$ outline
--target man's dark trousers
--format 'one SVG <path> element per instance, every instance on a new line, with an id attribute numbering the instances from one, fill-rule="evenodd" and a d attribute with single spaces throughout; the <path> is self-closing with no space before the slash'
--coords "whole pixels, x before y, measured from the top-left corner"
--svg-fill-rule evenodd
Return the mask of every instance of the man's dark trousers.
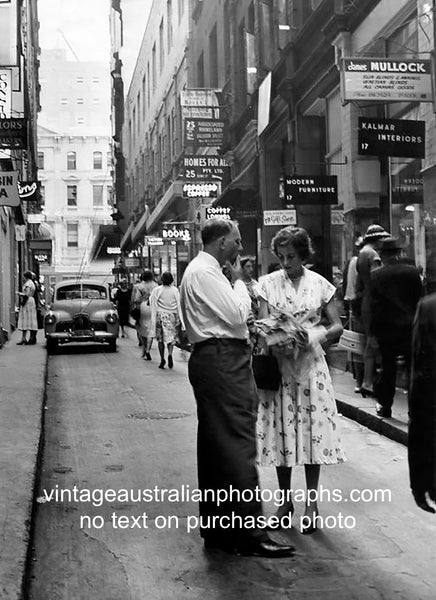
<path id="1" fill-rule="evenodd" d="M 374 386 L 376 399 L 385 410 L 391 410 L 395 396 L 397 369 L 397 356 L 404 356 L 406 373 L 408 381 L 410 375 L 411 355 L 411 331 L 404 341 L 396 341 L 386 338 L 378 338 L 379 350 L 380 350 L 382 371 Z"/>
<path id="2" fill-rule="evenodd" d="M 247 490 L 249 494 L 259 488 L 259 481 L 256 466 L 256 441 L 255 436 L 257 404 L 257 392 L 251 369 L 251 353 L 248 344 L 241 340 L 213 340 L 195 347 L 189 362 L 189 378 L 194 391 L 197 404 L 198 426 L 197 451 L 199 490 L 230 490 L 231 486 L 239 491 Z M 233 543 L 237 545 L 248 545 L 254 541 L 266 541 L 268 537 L 264 530 L 234 527 L 226 528 L 226 524 L 233 513 L 242 517 L 257 517 L 263 513 L 260 500 L 238 501 L 234 499 L 219 505 L 210 498 L 199 503 L 200 514 L 203 524 L 199 531 L 204 539 L 226 543 Z M 222 527 L 209 528 L 207 519 L 214 516 L 223 517 Z"/>

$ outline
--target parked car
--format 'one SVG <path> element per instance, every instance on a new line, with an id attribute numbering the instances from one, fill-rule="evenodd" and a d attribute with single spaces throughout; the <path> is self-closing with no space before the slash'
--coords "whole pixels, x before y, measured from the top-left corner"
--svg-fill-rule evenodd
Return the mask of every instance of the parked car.
<path id="1" fill-rule="evenodd" d="M 111 351 L 116 351 L 116 347 L 119 328 L 119 320 L 117 311 L 110 297 L 110 290 L 107 284 L 88 279 L 86 280 L 68 280 L 57 284 L 54 289 L 52 302 L 45 316 L 44 323 L 45 334 L 48 353 L 53 352 L 59 345 L 74 342 L 83 342 L 106 343 Z"/>

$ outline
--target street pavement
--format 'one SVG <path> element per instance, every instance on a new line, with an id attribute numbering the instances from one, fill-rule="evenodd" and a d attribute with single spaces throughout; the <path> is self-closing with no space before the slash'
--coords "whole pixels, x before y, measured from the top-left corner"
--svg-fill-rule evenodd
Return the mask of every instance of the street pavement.
<path id="1" fill-rule="evenodd" d="M 38 344 L 34 346 L 17 346 L 18 334 L 13 334 L 10 341 L 0 351 L 0 519 L 1 534 L 0 555 L 0 598 L 6 600 L 24 599 L 28 584 L 27 577 L 32 556 L 29 547 L 36 480 L 41 450 L 41 432 L 46 399 L 45 392 L 47 354 L 40 330 Z M 402 444 L 406 443 L 407 419 L 407 394 L 399 390 L 393 406 L 393 419 L 381 419 L 375 415 L 375 400 L 364 399 L 354 393 L 354 382 L 350 374 L 332 367 L 339 412 L 365 426 Z M 186 370 L 186 357 L 178 353 L 179 368 Z M 132 335 L 130 341 L 122 340 L 123 344 L 136 345 Z M 155 385 L 153 393 L 159 394 L 159 387 Z"/>

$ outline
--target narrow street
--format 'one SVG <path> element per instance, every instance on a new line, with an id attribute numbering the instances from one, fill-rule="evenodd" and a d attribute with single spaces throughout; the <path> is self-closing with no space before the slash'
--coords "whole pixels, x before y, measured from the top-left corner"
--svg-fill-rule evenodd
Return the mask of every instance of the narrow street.
<path id="1" fill-rule="evenodd" d="M 166 490 L 185 491 L 196 488 L 195 444 L 196 428 L 195 404 L 187 376 L 187 364 L 177 350 L 174 370 L 158 370 L 157 350 L 153 348 L 153 362 L 142 361 L 132 329 L 129 339 L 120 339 L 118 353 L 106 353 L 97 348 L 66 348 L 49 358 L 44 455 L 38 497 L 29 599 L 33 600 L 149 600 L 186 599 L 229 600 L 292 599 L 433 599 L 436 527 L 434 519 L 415 507 L 408 487 L 407 449 L 346 419 L 339 420 L 349 462 L 321 470 L 321 484 L 325 490 L 342 490 L 343 500 L 320 502 L 325 527 L 309 537 L 299 533 L 299 519 L 304 507 L 298 502 L 291 532 L 274 532 L 272 536 L 279 540 L 290 539 L 296 548 L 295 558 L 275 560 L 231 556 L 218 551 L 205 552 L 195 526 L 196 502 L 162 493 Z M 260 470 L 262 489 L 276 490 L 275 473 L 269 469 Z M 293 489 L 304 488 L 303 469 L 296 469 Z M 350 490 L 365 491 L 365 501 L 351 502 Z M 153 497 L 138 501 L 137 490 L 155 490 Z M 374 499 L 375 490 L 389 490 L 390 498 Z M 272 501 L 265 503 L 265 513 L 272 514 L 275 509 Z"/>

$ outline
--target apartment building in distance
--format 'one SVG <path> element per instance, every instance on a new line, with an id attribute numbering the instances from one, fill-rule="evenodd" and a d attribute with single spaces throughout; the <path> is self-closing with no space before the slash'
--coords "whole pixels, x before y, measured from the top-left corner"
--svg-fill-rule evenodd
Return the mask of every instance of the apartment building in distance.
<path id="1" fill-rule="evenodd" d="M 65 49 L 42 50 L 40 72 L 41 94 L 41 111 L 38 123 L 38 170 L 44 204 L 43 209 L 45 220 L 41 227 L 51 239 L 51 253 L 41 253 L 40 273 L 47 277 L 47 288 L 62 279 L 92 276 L 104 278 L 112 275 L 113 259 L 92 264 L 90 257 L 94 239 L 100 226 L 112 224 L 112 163 L 110 109 L 110 80 L 109 63 L 70 60 Z"/>

